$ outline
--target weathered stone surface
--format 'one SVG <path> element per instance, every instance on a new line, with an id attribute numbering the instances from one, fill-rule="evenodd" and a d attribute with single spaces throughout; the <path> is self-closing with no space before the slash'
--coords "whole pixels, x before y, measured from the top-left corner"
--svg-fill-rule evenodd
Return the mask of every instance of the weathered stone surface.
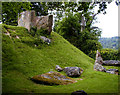
<path id="1" fill-rule="evenodd" d="M 72 91 L 71 95 L 88 95 L 85 91 L 81 90 L 73 92 Z"/>
<path id="2" fill-rule="evenodd" d="M 42 29 L 47 29 L 49 34 L 50 34 L 52 30 L 53 20 L 53 15 L 43 16 L 37 16 L 35 15 L 35 11 L 33 10 L 31 11 L 26 11 L 22 12 L 20 17 L 18 19 L 18 26 L 20 26 L 24 27 L 28 29 L 28 31 L 30 31 L 31 27 L 37 27 L 37 29 L 44 28 Z"/>
<path id="3" fill-rule="evenodd" d="M 112 74 L 120 75 L 119 74 L 119 70 L 117 69 L 109 69 L 105 72 Z"/>
<path id="4" fill-rule="evenodd" d="M 46 36 L 40 36 L 40 39 L 44 40 L 43 41 L 48 43 L 49 45 L 51 42 L 51 40 L 50 39 L 45 37 Z"/>
<path id="5" fill-rule="evenodd" d="M 59 72 L 63 70 L 59 65 L 58 66 L 57 64 L 55 69 Z"/>
<path id="6" fill-rule="evenodd" d="M 95 63 L 98 63 L 102 65 L 103 64 L 103 60 L 99 51 L 97 50 L 96 54 L 96 58 Z"/>
<path id="7" fill-rule="evenodd" d="M 106 67 L 105 69 L 101 64 L 97 63 L 95 63 L 94 66 L 94 70 L 98 71 L 102 71 L 105 72 L 106 71 Z"/>
<path id="8" fill-rule="evenodd" d="M 66 76 L 73 77 L 77 77 L 81 75 L 83 71 L 81 68 L 77 67 L 66 67 L 62 70 L 68 75 Z"/>
<path id="9" fill-rule="evenodd" d="M 120 61 L 116 60 L 105 60 L 104 62 L 103 60 L 103 65 L 114 66 L 120 66 Z"/>
<path id="10" fill-rule="evenodd" d="M 32 80 L 38 83 L 40 82 L 41 83 L 54 84 L 60 85 L 64 85 L 73 83 L 78 82 L 74 80 L 61 74 L 57 72 L 50 71 L 50 72 L 44 74 L 38 75 L 32 77 Z"/>

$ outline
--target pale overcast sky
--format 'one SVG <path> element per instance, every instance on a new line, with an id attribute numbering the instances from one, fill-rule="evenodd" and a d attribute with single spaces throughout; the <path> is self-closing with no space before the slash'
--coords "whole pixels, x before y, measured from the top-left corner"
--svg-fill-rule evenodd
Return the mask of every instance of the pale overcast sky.
<path id="1" fill-rule="evenodd" d="M 102 32 L 101 37 L 111 37 L 118 36 L 118 6 L 116 5 L 114 1 L 112 3 L 108 4 L 106 11 L 108 13 L 104 15 L 102 14 L 98 15 L 97 18 L 98 23 L 94 24 L 96 26 L 102 29 Z"/>

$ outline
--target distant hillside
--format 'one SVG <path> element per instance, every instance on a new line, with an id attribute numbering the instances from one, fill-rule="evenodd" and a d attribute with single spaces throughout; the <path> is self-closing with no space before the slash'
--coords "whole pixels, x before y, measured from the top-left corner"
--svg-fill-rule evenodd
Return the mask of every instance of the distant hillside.
<path id="1" fill-rule="evenodd" d="M 61 36 L 54 32 L 52 32 L 50 36 L 47 38 L 50 38 L 52 42 L 49 45 L 41 41 L 39 37 L 41 35 L 33 36 L 32 36 L 30 32 L 28 32 L 26 28 L 21 27 L 2 25 L 2 92 L 5 93 L 28 93 L 32 94 L 37 93 L 41 95 L 41 93 L 48 93 L 52 95 L 52 93 L 61 93 L 60 95 L 63 93 L 69 93 L 66 95 L 68 95 L 74 91 L 81 90 L 83 90 L 88 93 L 117 93 L 118 91 L 118 76 L 116 75 L 111 74 L 103 72 L 93 70 L 94 62 L 94 60 L 86 55 L 81 51 L 75 47 L 66 40 Z M 74 67 L 76 66 L 80 67 L 84 70 L 82 75 L 77 78 L 72 78 L 78 82 L 72 84 L 64 85 L 49 85 L 37 84 L 30 80 L 30 78 L 36 75 L 45 73 L 51 71 L 55 71 L 56 73 L 55 66 L 58 65 L 63 68 L 64 67 L 70 66 Z M 66 75 L 64 72 L 60 72 L 61 74 Z M 48 94 L 43 94 L 46 95 Z"/>
<path id="2" fill-rule="evenodd" d="M 118 49 L 118 44 L 119 46 L 118 41 L 119 38 L 120 40 L 120 37 L 116 37 L 106 38 L 102 37 L 104 38 L 100 38 L 99 41 L 102 45 L 104 49 L 105 48 L 116 49 Z M 120 44 L 120 41 L 119 42 Z"/>

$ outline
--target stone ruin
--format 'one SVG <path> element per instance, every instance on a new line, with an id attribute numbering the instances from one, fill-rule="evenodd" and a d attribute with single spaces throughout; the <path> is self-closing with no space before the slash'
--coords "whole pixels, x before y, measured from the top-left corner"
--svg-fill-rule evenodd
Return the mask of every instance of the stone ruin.
<path id="1" fill-rule="evenodd" d="M 111 69 L 105 70 L 107 69 L 103 66 L 101 65 L 104 65 L 106 61 L 103 61 L 103 60 L 99 51 L 97 50 L 96 54 L 96 58 L 94 66 L 94 70 L 99 71 L 106 72 L 107 73 L 119 75 L 119 70 L 117 69 Z"/>
<path id="2" fill-rule="evenodd" d="M 52 30 L 53 20 L 53 15 L 41 16 L 37 16 L 35 15 L 35 11 L 33 10 L 31 11 L 22 11 L 24 12 L 20 13 L 20 17 L 18 17 L 18 26 L 21 26 L 27 28 L 30 33 L 31 26 L 32 27 L 36 27 L 37 29 L 41 29 L 42 28 L 47 30 L 48 32 L 48 34 L 50 34 Z"/>

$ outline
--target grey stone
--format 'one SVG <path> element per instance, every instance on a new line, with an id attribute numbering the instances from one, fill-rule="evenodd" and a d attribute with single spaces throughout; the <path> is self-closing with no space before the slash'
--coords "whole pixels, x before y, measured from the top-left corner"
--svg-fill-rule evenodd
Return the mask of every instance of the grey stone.
<path id="1" fill-rule="evenodd" d="M 71 95 L 88 95 L 85 91 L 81 90 L 73 92 L 72 91 Z"/>
<path id="2" fill-rule="evenodd" d="M 109 69 L 105 72 L 107 73 L 119 75 L 119 70 L 117 69 Z"/>
<path id="3" fill-rule="evenodd" d="M 46 36 L 40 36 L 40 39 L 44 40 L 43 41 L 48 43 L 49 45 L 51 42 L 51 40 L 50 39 L 45 37 Z"/>
<path id="4" fill-rule="evenodd" d="M 58 65 L 57 64 L 55 69 L 60 72 L 60 71 L 64 70 Z"/>
<path id="5" fill-rule="evenodd" d="M 77 77 L 81 75 L 83 71 L 81 68 L 77 67 L 66 67 L 62 70 L 68 75 L 66 76 L 73 77 Z"/>
<path id="6" fill-rule="evenodd" d="M 120 66 L 120 61 L 118 60 L 105 60 L 104 62 L 103 60 L 103 65 L 114 66 Z"/>
<path id="7" fill-rule="evenodd" d="M 30 33 L 31 26 L 32 27 L 37 27 L 37 29 L 41 29 L 42 28 L 48 30 L 49 35 L 50 34 L 52 30 L 53 20 L 53 15 L 43 16 L 37 16 L 35 15 L 35 11 L 33 10 L 31 11 L 25 11 L 19 14 L 21 15 L 18 19 L 18 26 L 21 26 L 27 28 Z"/>
<path id="8" fill-rule="evenodd" d="M 105 69 L 101 64 L 97 63 L 95 63 L 94 66 L 94 70 L 98 71 L 102 71 L 105 72 L 106 71 L 106 67 Z"/>
<path id="9" fill-rule="evenodd" d="M 39 75 L 36 75 L 32 77 L 32 79 L 33 81 L 38 83 L 42 83 L 47 84 L 45 83 L 50 84 L 64 85 L 73 83 L 78 82 L 69 77 L 67 77 L 57 72 L 50 71 L 50 72 Z"/>
<path id="10" fill-rule="evenodd" d="M 103 60 L 99 51 L 97 50 L 96 54 L 96 58 L 95 63 L 98 63 L 102 65 L 103 64 Z"/>

